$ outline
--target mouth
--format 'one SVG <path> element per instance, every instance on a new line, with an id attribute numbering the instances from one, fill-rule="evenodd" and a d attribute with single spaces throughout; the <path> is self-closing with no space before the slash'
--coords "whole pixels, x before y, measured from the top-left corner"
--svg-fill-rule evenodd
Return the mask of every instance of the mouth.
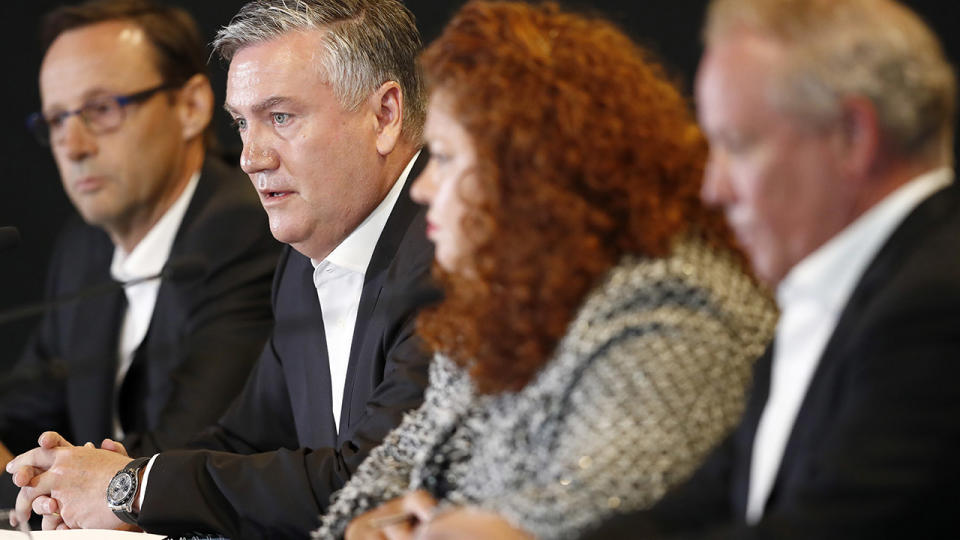
<path id="1" fill-rule="evenodd" d="M 285 189 L 290 182 L 282 178 L 277 177 L 269 178 L 261 172 L 250 177 L 250 178 L 263 203 L 275 202 L 286 198 L 296 192 L 289 189 Z"/>
<path id="2" fill-rule="evenodd" d="M 273 203 L 278 203 L 286 199 L 296 192 L 292 191 L 274 191 L 264 190 L 259 192 L 262 204 L 267 205 Z"/>
<path id="3" fill-rule="evenodd" d="M 104 185 L 104 180 L 102 177 L 88 176 L 79 179 L 73 183 L 75 191 L 79 193 L 87 193 L 99 190 Z"/>

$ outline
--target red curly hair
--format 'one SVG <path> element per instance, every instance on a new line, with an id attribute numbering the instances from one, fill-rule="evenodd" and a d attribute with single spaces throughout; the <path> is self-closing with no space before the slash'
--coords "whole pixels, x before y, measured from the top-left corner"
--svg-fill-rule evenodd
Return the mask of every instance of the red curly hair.
<path id="1" fill-rule="evenodd" d="M 463 229 L 471 233 L 471 273 L 447 273 L 435 265 L 435 272 L 445 291 L 445 301 L 420 314 L 418 329 L 426 343 L 468 369 L 481 393 L 513 391 L 523 388 L 550 357 L 587 293 L 626 253 L 653 258 L 668 255 L 673 240 L 685 233 L 698 235 L 724 247 L 733 247 L 721 216 L 701 205 L 699 194 L 707 145 L 695 124 L 686 101 L 647 54 L 609 22 L 561 11 L 553 2 L 540 5 L 474 0 L 463 7 L 420 59 L 432 91 L 442 91 L 476 148 L 478 182 L 485 195 L 469 206 Z"/>

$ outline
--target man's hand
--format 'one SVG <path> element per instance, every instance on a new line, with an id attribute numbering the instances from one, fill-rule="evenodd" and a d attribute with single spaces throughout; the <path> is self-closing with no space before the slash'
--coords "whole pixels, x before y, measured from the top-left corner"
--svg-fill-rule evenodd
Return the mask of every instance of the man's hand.
<path id="1" fill-rule="evenodd" d="M 102 449 L 117 453 L 124 456 L 129 456 L 125 448 L 122 443 L 112 440 L 108 438 L 103 440 L 101 444 L 101 449 Z"/>
<path id="2" fill-rule="evenodd" d="M 75 447 L 56 433 L 47 432 L 40 436 L 40 447 L 20 455 L 7 465 L 7 471 L 14 475 L 14 483 L 21 488 L 12 520 L 28 520 L 32 509 L 44 515 L 43 528 L 119 528 L 125 525 L 107 507 L 105 499 L 106 488 L 113 476 L 132 459 L 115 451 L 94 448 L 91 443 L 81 447 Z"/>
<path id="3" fill-rule="evenodd" d="M 17 466 L 12 459 L 4 464 L 4 468 L 11 474 L 14 484 L 22 488 L 31 484 L 34 478 L 44 471 L 29 465 Z M 56 502 L 42 494 L 40 507 L 55 508 L 48 512 L 50 516 L 44 515 L 44 525 L 56 529 L 61 522 L 57 510 Z M 46 432 L 40 436 L 38 443 L 41 448 L 54 448 L 58 446 L 73 446 L 56 432 Z M 14 526 L 29 519 L 29 508 L 24 517 L 20 517 L 16 512 L 10 515 L 10 524 Z M 23 495 L 22 491 L 18 498 L 18 504 L 20 504 L 20 499 Z"/>

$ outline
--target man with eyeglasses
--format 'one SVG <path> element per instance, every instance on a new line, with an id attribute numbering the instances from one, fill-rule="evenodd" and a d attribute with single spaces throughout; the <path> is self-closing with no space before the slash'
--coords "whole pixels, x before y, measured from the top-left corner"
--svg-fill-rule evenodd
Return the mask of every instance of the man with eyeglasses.
<path id="1" fill-rule="evenodd" d="M 128 281 L 160 273 L 167 264 L 199 260 L 202 268 L 176 279 L 153 280 L 67 304 L 44 315 L 9 383 L 0 389 L 0 453 L 8 455 L 34 447 L 41 432 L 55 430 L 74 442 L 120 440 L 133 457 L 181 446 L 220 416 L 241 389 L 271 328 L 270 287 L 280 245 L 273 240 L 257 196 L 242 174 L 208 156 L 214 141 L 210 126 L 214 99 L 205 71 L 207 54 L 196 25 L 187 12 L 141 0 L 97 0 L 77 6 L 59 8 L 46 16 L 42 32 L 46 50 L 39 76 L 42 110 L 28 118 L 28 126 L 41 143 L 50 146 L 66 193 L 82 219 L 69 219 L 51 257 L 46 294 L 52 300 L 109 281 Z M 0 481 L 0 507 L 12 507 L 18 491 L 7 474 Z"/>

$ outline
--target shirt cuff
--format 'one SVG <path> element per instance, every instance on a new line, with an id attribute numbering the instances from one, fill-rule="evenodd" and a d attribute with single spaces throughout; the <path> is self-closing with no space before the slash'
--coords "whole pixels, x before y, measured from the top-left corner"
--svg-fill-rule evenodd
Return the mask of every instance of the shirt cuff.
<path id="1" fill-rule="evenodd" d="M 137 504 L 141 512 L 143 508 L 143 503 L 145 496 L 147 485 L 149 475 L 152 467 L 156 459 L 159 454 L 154 454 L 149 461 L 144 469 L 144 473 L 138 496 Z"/>

